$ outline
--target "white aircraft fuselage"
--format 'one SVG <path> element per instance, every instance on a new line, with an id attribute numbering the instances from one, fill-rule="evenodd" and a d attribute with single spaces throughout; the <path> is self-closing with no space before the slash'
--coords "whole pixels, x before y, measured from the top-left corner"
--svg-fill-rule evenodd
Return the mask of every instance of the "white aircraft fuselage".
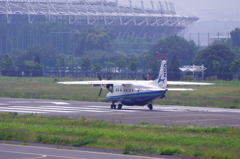
<path id="1" fill-rule="evenodd" d="M 145 82 L 138 82 L 136 81 L 132 82 L 132 85 L 121 85 L 115 84 L 112 89 L 113 90 L 106 95 L 106 100 L 115 103 L 115 102 L 130 106 L 137 105 L 141 106 L 151 103 L 160 98 L 166 97 L 165 96 L 165 92 L 166 94 L 167 89 L 162 89 L 158 87 L 155 87 L 151 85 L 146 85 L 147 81 Z M 151 88 L 158 89 L 160 90 L 155 90 L 145 91 L 142 89 L 148 89 Z M 145 83 L 145 86 L 141 85 L 144 83 Z"/>

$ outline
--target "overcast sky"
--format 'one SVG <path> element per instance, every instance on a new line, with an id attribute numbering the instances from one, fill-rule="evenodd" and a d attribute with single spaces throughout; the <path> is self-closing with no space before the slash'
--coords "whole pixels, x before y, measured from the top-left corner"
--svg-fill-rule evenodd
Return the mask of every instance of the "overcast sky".
<path id="1" fill-rule="evenodd" d="M 217 14 L 218 18 L 220 19 L 222 18 L 226 20 L 232 20 L 233 17 L 237 18 L 237 20 L 240 20 L 240 0 L 160 0 L 160 2 L 172 2 L 176 5 L 176 9 L 177 11 L 178 7 L 185 11 L 202 19 L 211 18 L 212 16 Z M 149 2 L 153 1 L 155 5 L 158 5 L 159 0 L 143 0 L 145 7 L 147 7 L 151 8 L 151 3 Z M 139 7 L 141 4 L 141 0 L 132 0 L 133 5 L 137 4 Z M 120 3 L 129 5 L 129 0 L 118 0 L 119 2 Z M 116 1 L 114 0 L 108 0 L 111 1 Z"/>

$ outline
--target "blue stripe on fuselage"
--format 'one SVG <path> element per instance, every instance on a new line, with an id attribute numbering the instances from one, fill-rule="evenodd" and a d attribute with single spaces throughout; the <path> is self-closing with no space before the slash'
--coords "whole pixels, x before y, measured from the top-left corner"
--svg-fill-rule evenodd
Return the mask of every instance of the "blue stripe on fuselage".
<path id="1" fill-rule="evenodd" d="M 111 96 L 107 97 L 107 101 L 111 101 L 116 102 L 120 101 L 125 105 L 145 105 L 150 102 L 151 102 L 156 99 L 160 98 L 162 96 L 167 92 L 165 91 L 153 91 L 149 92 L 142 92 L 130 94 L 127 94 L 115 96 Z"/>

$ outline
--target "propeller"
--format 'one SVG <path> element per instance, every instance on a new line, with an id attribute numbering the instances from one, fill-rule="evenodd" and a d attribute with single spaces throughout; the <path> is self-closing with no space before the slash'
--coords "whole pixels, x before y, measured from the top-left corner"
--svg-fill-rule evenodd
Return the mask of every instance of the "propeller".
<path id="1" fill-rule="evenodd" d="M 100 81 L 103 79 L 101 77 L 98 71 L 97 75 Z"/>
<path id="2" fill-rule="evenodd" d="M 102 88 L 101 87 L 98 95 L 100 97 L 102 92 Z"/>
<path id="3" fill-rule="evenodd" d="M 144 74 L 142 74 L 142 78 L 147 81 L 148 80 Z"/>
<path id="4" fill-rule="evenodd" d="M 111 91 L 110 88 L 111 87 L 113 87 L 113 84 L 107 84 L 106 87 L 109 91 Z M 99 80 L 101 81 L 102 79 L 98 71 L 97 75 Z M 102 88 L 101 88 L 98 95 L 100 97 L 102 92 Z M 106 79 L 109 80 L 113 78 L 111 76 Z M 99 84 L 98 86 L 100 86 Z M 95 84 L 95 86 L 96 86 L 96 85 Z"/>

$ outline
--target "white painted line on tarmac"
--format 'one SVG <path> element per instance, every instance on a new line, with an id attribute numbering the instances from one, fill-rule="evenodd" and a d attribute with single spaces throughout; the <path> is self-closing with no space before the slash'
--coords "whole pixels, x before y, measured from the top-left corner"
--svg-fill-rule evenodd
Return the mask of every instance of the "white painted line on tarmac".
<path id="1" fill-rule="evenodd" d="M 7 103 L 32 103 L 32 101 L 7 101 Z"/>
<path id="2" fill-rule="evenodd" d="M 240 113 L 240 109 L 236 109 L 224 108 L 218 108 L 202 107 L 198 107 L 182 106 L 163 106 L 165 107 L 158 106 L 160 107 L 155 107 L 161 110 L 170 111 L 196 111 L 211 112 L 225 112 L 236 113 Z"/>
<path id="3" fill-rule="evenodd" d="M 16 110 L 10 111 L 12 110 L 0 110 L 2 112 L 13 112 L 26 113 L 32 113 L 36 114 L 37 112 L 37 114 L 42 113 L 48 113 L 46 112 L 42 112 L 30 111 L 26 111 Z"/>
<path id="4" fill-rule="evenodd" d="M 60 102 L 49 102 L 57 105 L 70 105 L 70 103 Z"/>
<path id="5" fill-rule="evenodd" d="M 10 104 L 4 103 L 0 103 L 0 105 L 8 105 Z"/>

